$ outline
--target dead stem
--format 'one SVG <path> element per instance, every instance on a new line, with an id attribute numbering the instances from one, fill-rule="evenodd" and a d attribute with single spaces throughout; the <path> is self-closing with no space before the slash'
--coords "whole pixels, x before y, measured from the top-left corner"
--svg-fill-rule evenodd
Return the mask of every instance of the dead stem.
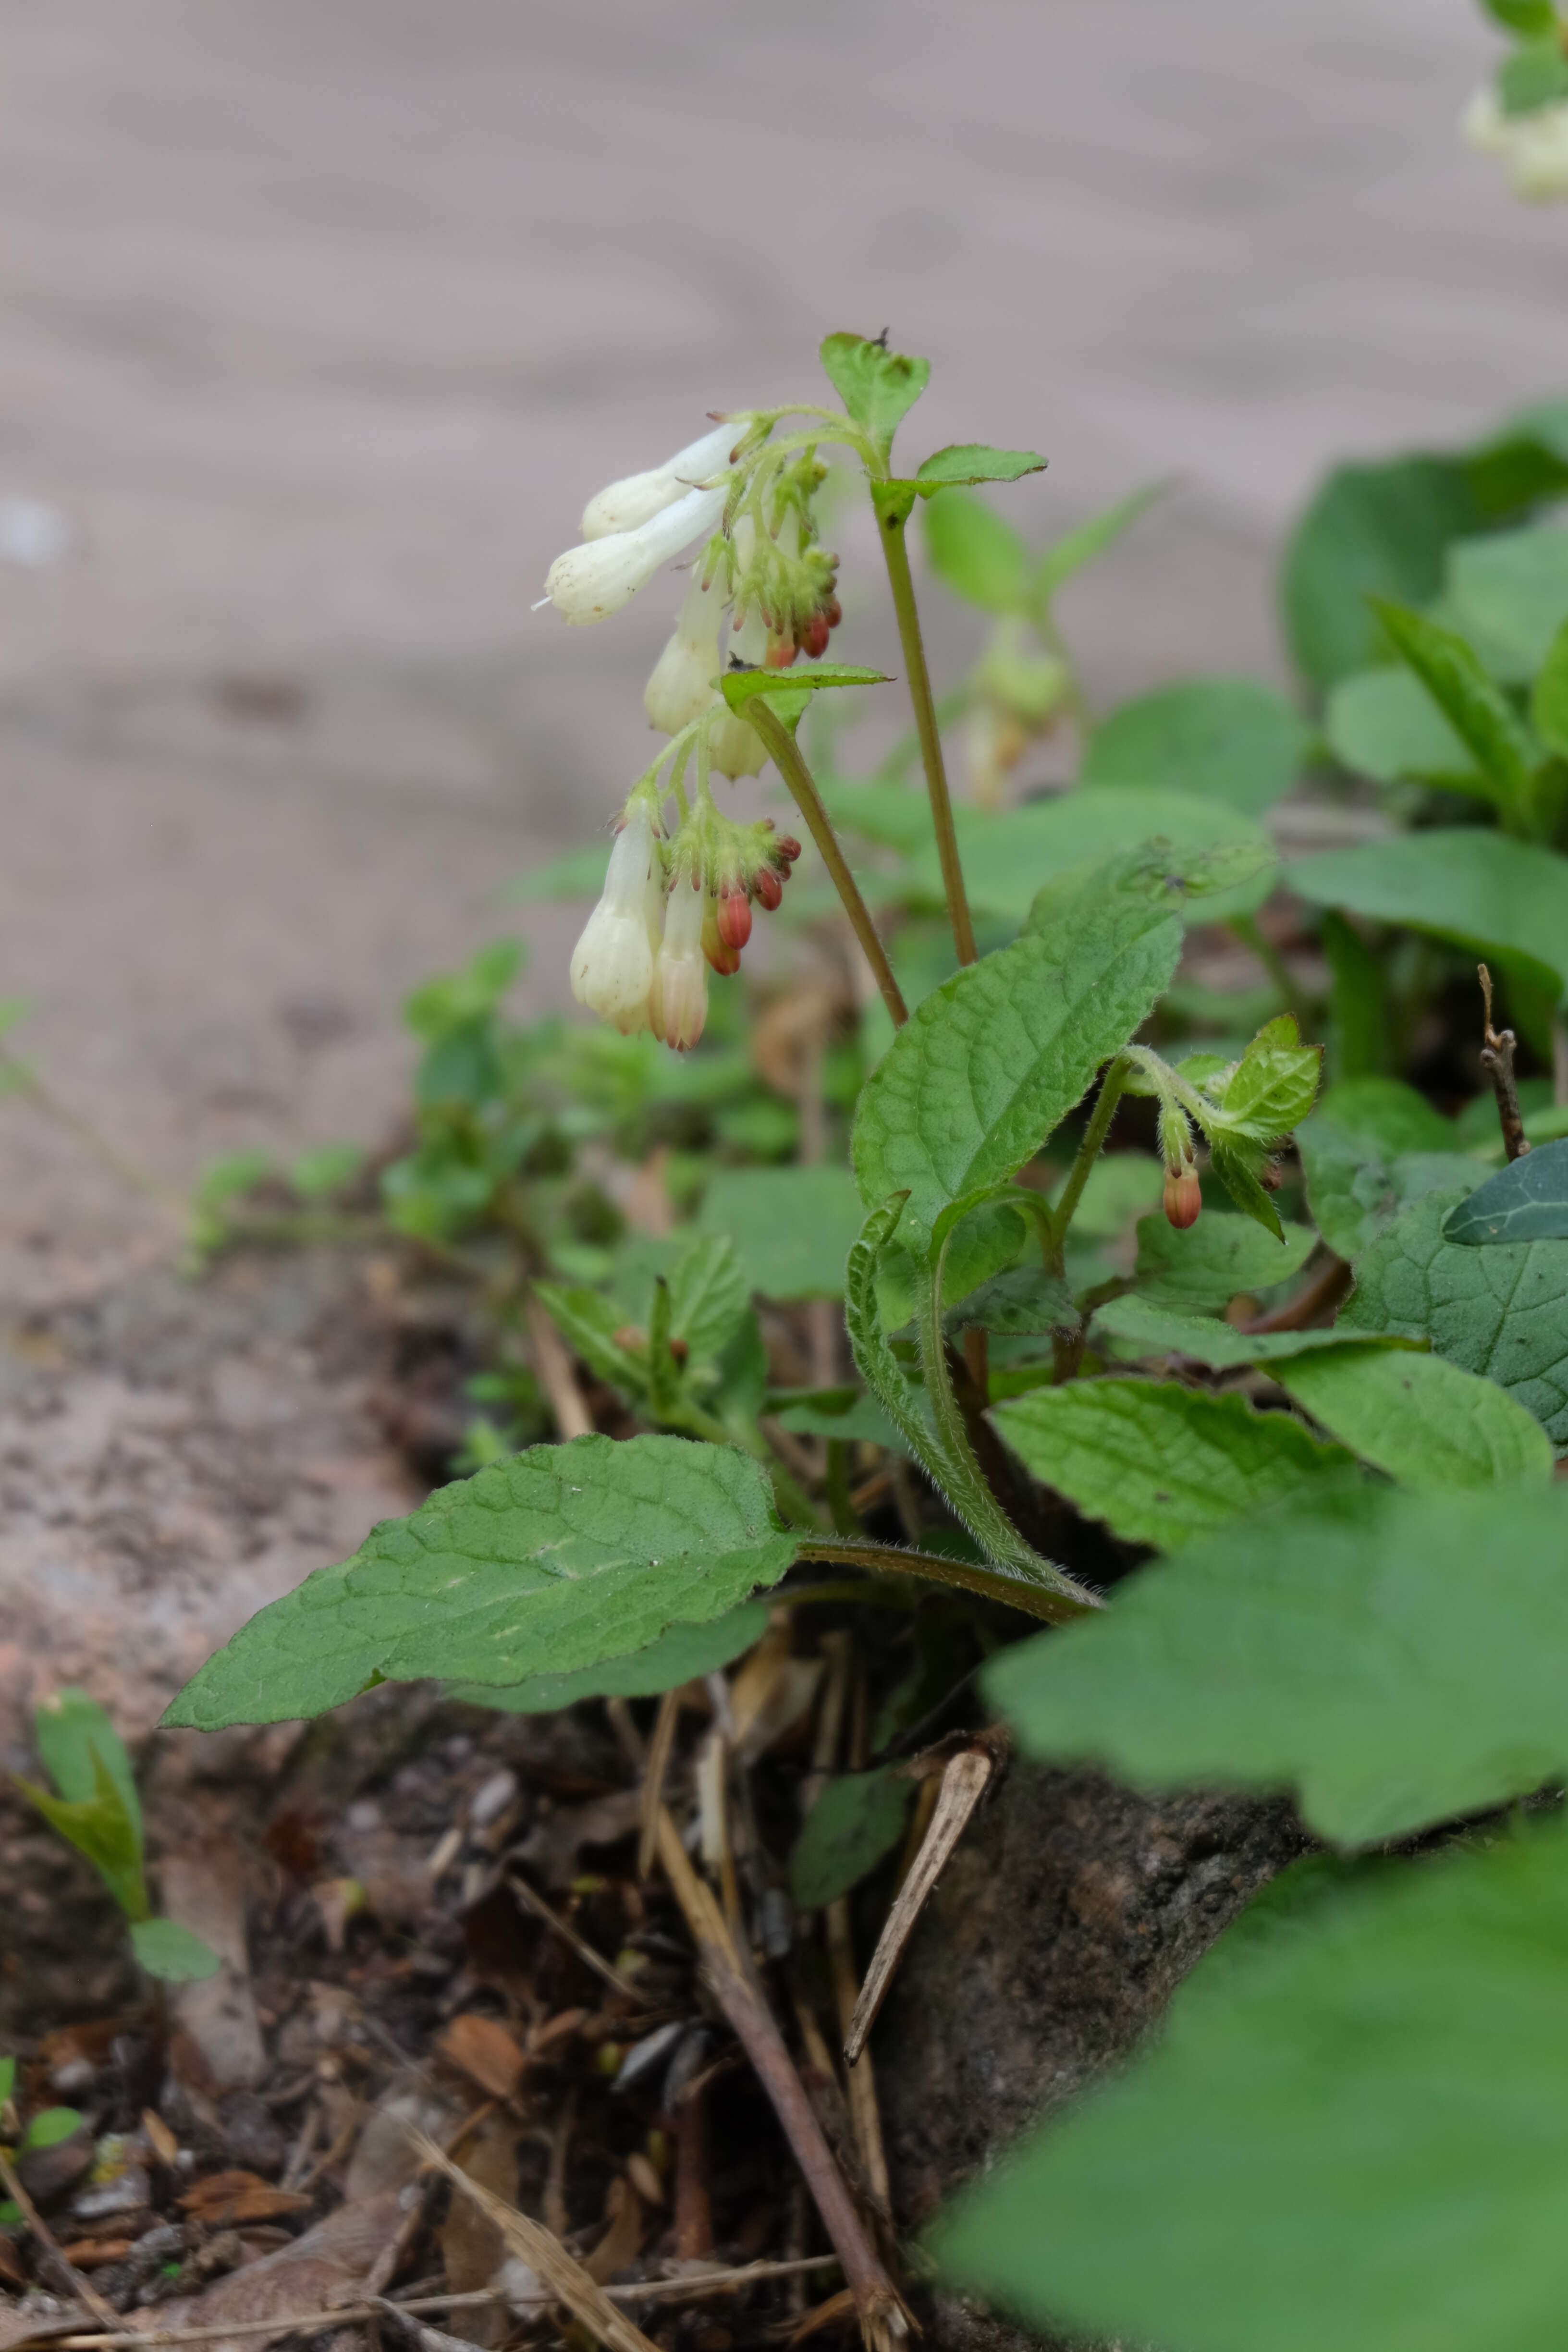
<path id="1" fill-rule="evenodd" d="M 1492 982 L 1488 966 L 1483 962 L 1477 967 L 1484 1004 L 1484 1040 L 1479 1059 L 1491 1081 L 1497 1101 L 1506 1157 L 1510 1163 L 1531 1149 L 1524 1132 L 1513 1066 L 1517 1040 L 1512 1029 L 1495 1030 L 1492 1018 Z"/>

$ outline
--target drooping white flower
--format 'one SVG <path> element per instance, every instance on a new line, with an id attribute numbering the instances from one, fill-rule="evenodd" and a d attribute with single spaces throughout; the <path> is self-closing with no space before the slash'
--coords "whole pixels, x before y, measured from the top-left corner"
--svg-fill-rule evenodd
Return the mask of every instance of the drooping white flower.
<path id="1" fill-rule="evenodd" d="M 702 484 L 728 464 L 730 454 L 748 428 L 744 418 L 720 425 L 675 454 L 658 467 L 614 482 L 591 498 L 582 516 L 582 528 L 585 541 L 636 530 L 680 497 L 689 487 Z"/>
<path id="2" fill-rule="evenodd" d="M 694 566 L 672 635 L 665 646 L 644 690 L 645 709 L 653 727 L 668 735 L 676 735 L 715 698 L 712 681 L 721 664 L 718 642 L 721 598 L 716 580 L 704 588 L 700 561 Z"/>
<path id="3" fill-rule="evenodd" d="M 612 846 L 604 891 L 575 947 L 570 966 L 574 997 L 627 1034 L 648 1024 L 648 1000 L 663 917 L 662 877 L 650 814 L 640 799 L 629 813 Z"/>
<path id="4" fill-rule="evenodd" d="M 725 485 L 688 490 L 636 528 L 595 539 L 563 552 L 550 567 L 545 584 L 547 597 L 568 623 L 586 625 L 620 610 L 662 565 L 681 553 L 693 541 L 710 535 L 721 518 L 727 496 Z"/>
<path id="5" fill-rule="evenodd" d="M 755 729 L 729 710 L 713 725 L 709 740 L 710 766 L 718 772 L 731 779 L 760 773 L 768 755 Z M 753 606 L 733 636 L 726 639 L 721 650 L 726 666 L 731 649 L 742 663 L 761 667 L 767 653 L 768 632 L 758 610 Z"/>
<path id="6" fill-rule="evenodd" d="M 699 1042 L 705 1022 L 708 998 L 707 966 L 701 943 L 708 902 L 700 870 L 684 868 L 676 875 L 666 912 L 662 940 L 654 965 L 648 1005 L 649 1026 L 673 1049 L 683 1051 Z"/>
<path id="7" fill-rule="evenodd" d="M 1515 116 L 1505 113 L 1494 88 L 1488 86 L 1476 92 L 1466 110 L 1461 127 L 1468 143 L 1479 152 L 1500 158 L 1515 193 L 1527 201 L 1543 202 L 1568 197 L 1568 101 L 1557 101 Z"/>

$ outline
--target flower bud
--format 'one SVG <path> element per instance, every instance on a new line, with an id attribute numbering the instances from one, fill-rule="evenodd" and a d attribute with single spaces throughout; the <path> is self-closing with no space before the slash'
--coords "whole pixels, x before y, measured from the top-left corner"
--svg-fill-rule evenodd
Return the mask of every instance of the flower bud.
<path id="1" fill-rule="evenodd" d="M 783 889 L 781 877 L 771 865 L 763 865 L 758 870 L 752 885 L 757 898 L 768 911 L 775 911 L 782 900 Z"/>
<path id="2" fill-rule="evenodd" d="M 742 887 L 721 889 L 717 903 L 716 923 L 720 939 L 727 948 L 738 952 L 748 943 L 752 929 L 752 901 Z"/>
<path id="3" fill-rule="evenodd" d="M 719 932 L 716 901 L 707 898 L 701 932 L 701 949 L 709 965 L 721 976 L 732 976 L 739 971 L 741 963 L 740 949 L 728 946 Z"/>
<path id="4" fill-rule="evenodd" d="M 707 901 L 699 875 L 688 869 L 677 873 L 666 912 L 663 937 L 653 969 L 648 1010 L 650 1025 L 672 1049 L 683 1052 L 697 1043 L 702 1033 L 707 1011 L 707 975 L 702 949 Z"/>
<path id="5" fill-rule="evenodd" d="M 714 699 L 713 680 L 721 664 L 718 644 L 721 599 L 715 586 L 704 587 L 700 565 L 690 574 L 674 632 L 662 652 L 644 692 L 645 709 L 653 727 L 670 736 L 678 733 Z"/>
<path id="6" fill-rule="evenodd" d="M 647 1002 L 653 973 L 662 898 L 659 862 L 650 815 L 646 803 L 639 800 L 628 814 L 612 846 L 604 891 L 574 949 L 570 968 L 573 996 L 627 1034 L 647 1024 Z"/>
<path id="7" fill-rule="evenodd" d="M 798 840 L 792 836 L 781 836 L 774 845 L 774 853 L 791 867 L 802 854 L 802 846 Z"/>
<path id="8" fill-rule="evenodd" d="M 720 425 L 655 468 L 614 482 L 593 497 L 583 512 L 582 528 L 584 541 L 591 541 L 610 535 L 636 530 L 679 498 L 689 487 L 701 484 L 730 461 L 731 452 L 747 429 L 743 421 Z"/>
<path id="9" fill-rule="evenodd" d="M 637 529 L 612 533 L 567 551 L 552 564 L 546 581 L 546 595 L 569 624 L 588 625 L 620 610 L 665 562 L 679 555 L 694 539 L 710 535 L 721 519 L 727 493 L 723 485 L 711 489 L 693 488 L 661 509 Z"/>
<path id="10" fill-rule="evenodd" d="M 1163 1202 L 1164 1214 L 1172 1226 L 1179 1230 L 1190 1228 L 1196 1221 L 1202 1207 L 1201 1187 L 1196 1167 L 1189 1163 L 1177 1172 L 1167 1172 L 1163 1185 Z"/>

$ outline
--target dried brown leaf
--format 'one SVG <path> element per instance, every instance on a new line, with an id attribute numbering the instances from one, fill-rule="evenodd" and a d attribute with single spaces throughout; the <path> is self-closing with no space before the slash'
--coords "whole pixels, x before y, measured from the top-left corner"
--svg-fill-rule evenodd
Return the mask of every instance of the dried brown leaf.
<path id="1" fill-rule="evenodd" d="M 527 2063 L 525 2053 L 511 2032 L 496 2019 L 472 2012 L 458 2015 L 437 2039 L 441 2053 L 492 2097 L 506 2101 L 516 2093 Z"/>

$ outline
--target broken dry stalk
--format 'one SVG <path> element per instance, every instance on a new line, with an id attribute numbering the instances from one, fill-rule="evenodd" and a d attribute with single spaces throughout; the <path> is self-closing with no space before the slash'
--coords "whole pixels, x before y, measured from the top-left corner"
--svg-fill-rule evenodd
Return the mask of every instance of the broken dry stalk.
<path id="1" fill-rule="evenodd" d="M 0 2181 L 21 2212 L 26 2226 L 58 2272 L 64 2283 L 101 2326 L 115 2328 L 120 2316 L 68 2259 L 17 2176 L 10 2157 L 0 2147 Z"/>
<path id="2" fill-rule="evenodd" d="M 1495 1030 L 1492 1018 L 1492 982 L 1488 966 L 1483 962 L 1477 967 L 1484 1003 L 1484 1039 L 1479 1059 L 1491 1082 L 1496 1096 L 1506 1157 L 1510 1163 L 1531 1149 L 1525 1136 L 1513 1066 L 1517 1040 L 1512 1029 Z"/>
<path id="3" fill-rule="evenodd" d="M 550 1906 L 517 1871 L 507 1874 L 507 1882 L 519 1903 L 541 1919 L 592 1971 L 616 1991 L 636 2002 L 638 1998 L 633 1986 L 616 1973 L 615 1968 L 597 1952 Z"/>
<path id="4" fill-rule="evenodd" d="M 563 1442 L 594 1432 L 595 1424 L 575 1376 L 571 1356 L 553 1322 L 531 1289 L 526 1300 L 524 1312 L 536 1372 L 556 1421 Z"/>
<path id="5" fill-rule="evenodd" d="M 1000 1751 L 993 1741 L 968 1745 L 949 1759 L 942 1774 L 941 1793 L 923 1844 L 890 1909 L 855 2007 L 845 2039 L 845 2057 L 855 2070 L 919 1916 L 997 1768 Z"/>
<path id="6" fill-rule="evenodd" d="M 799 2163 L 851 2290 L 863 2336 L 871 2352 L 883 2352 L 908 2335 L 908 2321 L 895 2286 L 868 2239 L 846 2182 L 833 2157 L 776 2023 L 748 1973 L 713 1895 L 692 1866 L 668 1809 L 660 1809 L 659 1852 L 664 1869 L 698 1945 L 705 1979 L 761 2080 Z"/>
<path id="7" fill-rule="evenodd" d="M 640 1880 L 650 1875 L 658 1852 L 659 1812 L 663 1803 L 663 1792 L 682 1703 L 682 1691 L 679 1687 L 665 1693 L 660 1700 L 643 1778 L 641 1791 L 641 1811 L 637 1866 Z"/>

